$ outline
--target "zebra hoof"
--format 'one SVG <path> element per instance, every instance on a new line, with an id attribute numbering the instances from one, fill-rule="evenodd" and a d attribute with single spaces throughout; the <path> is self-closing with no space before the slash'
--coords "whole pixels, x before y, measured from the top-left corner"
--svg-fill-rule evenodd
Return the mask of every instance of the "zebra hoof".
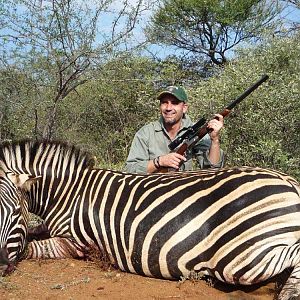
<path id="1" fill-rule="evenodd" d="M 4 277 L 10 274 L 15 270 L 15 266 L 11 263 L 10 263 L 6 265 L 0 265 L 0 276 Z"/>

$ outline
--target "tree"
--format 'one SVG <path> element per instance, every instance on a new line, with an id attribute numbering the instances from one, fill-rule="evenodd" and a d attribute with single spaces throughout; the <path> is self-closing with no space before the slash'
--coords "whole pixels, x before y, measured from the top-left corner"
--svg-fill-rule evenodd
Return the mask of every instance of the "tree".
<path id="1" fill-rule="evenodd" d="M 25 0 L 1 0 L 0 22 L 3 28 L 0 32 L 0 40 L 3 56 L 1 57 L 2 65 L 11 65 L 25 73 L 31 78 L 37 92 L 36 95 L 40 95 L 36 107 L 36 135 L 50 140 L 55 134 L 55 127 L 58 105 L 70 92 L 74 91 L 92 77 L 92 70 L 95 64 L 100 62 L 103 56 L 113 52 L 129 35 L 135 26 L 142 8 L 143 0 L 138 0 L 136 6 L 131 6 L 128 1 L 118 2 L 116 7 L 112 6 L 118 1 L 108 0 L 99 0 L 92 3 L 74 0 L 53 0 L 47 1 Z M 104 29 L 108 25 L 100 22 L 105 16 L 111 20 L 111 26 L 108 31 Z"/>
<path id="2" fill-rule="evenodd" d="M 153 16 L 147 30 L 149 38 L 154 42 L 161 43 L 181 49 L 186 53 L 191 53 L 205 59 L 208 59 L 216 65 L 222 65 L 228 60 L 229 54 L 234 47 L 243 42 L 249 41 L 258 37 L 267 29 L 273 28 L 275 18 L 281 10 L 278 1 L 258 0 L 227 0 L 223 1 L 217 0 L 162 0 L 160 5 Z"/>

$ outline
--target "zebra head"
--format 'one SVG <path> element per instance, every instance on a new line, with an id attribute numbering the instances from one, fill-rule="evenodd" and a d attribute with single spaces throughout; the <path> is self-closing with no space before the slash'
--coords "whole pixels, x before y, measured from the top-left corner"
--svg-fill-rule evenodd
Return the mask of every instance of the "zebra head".
<path id="1" fill-rule="evenodd" d="M 6 275 L 13 271 L 15 264 L 25 249 L 28 227 L 29 212 L 28 211 L 27 192 L 32 184 L 38 179 L 26 174 L 15 174 L 10 172 L 6 173 L 0 169 L 0 274 Z"/>

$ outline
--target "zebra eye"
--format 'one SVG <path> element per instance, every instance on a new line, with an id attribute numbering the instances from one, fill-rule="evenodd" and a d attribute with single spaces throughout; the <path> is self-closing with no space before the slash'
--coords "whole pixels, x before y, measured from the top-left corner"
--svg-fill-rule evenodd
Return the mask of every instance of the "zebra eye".
<path id="1" fill-rule="evenodd" d="M 12 216 L 17 216 L 21 214 L 21 209 L 19 206 L 15 208 L 12 214 Z"/>

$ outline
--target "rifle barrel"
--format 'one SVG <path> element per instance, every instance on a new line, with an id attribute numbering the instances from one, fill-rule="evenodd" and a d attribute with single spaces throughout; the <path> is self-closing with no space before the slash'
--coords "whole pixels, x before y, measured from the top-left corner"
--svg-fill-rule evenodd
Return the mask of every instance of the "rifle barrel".
<path id="1" fill-rule="evenodd" d="M 256 89 L 264 82 L 270 77 L 267 75 L 263 75 L 261 78 L 250 87 L 242 94 L 225 108 L 226 109 L 230 111 L 231 110 L 245 98 L 252 92 Z"/>

